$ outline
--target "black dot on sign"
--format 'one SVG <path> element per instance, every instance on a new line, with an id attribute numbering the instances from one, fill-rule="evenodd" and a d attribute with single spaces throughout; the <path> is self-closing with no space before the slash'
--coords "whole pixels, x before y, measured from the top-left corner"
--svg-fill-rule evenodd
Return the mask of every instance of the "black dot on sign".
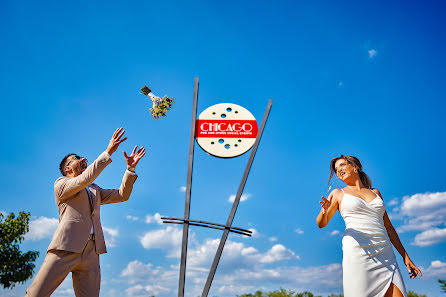
<path id="1" fill-rule="evenodd" d="M 221 118 L 226 118 L 226 114 L 221 114 Z"/>
<path id="2" fill-rule="evenodd" d="M 225 146 L 226 149 L 229 149 L 230 147 L 229 143 L 228 145 L 227 143 Z"/>
<path id="3" fill-rule="evenodd" d="M 233 110 L 231 108 L 227 108 L 227 111 L 230 112 Z"/>
<path id="4" fill-rule="evenodd" d="M 218 143 L 219 142 L 220 143 L 224 143 L 224 140 L 223 139 L 219 139 Z"/>

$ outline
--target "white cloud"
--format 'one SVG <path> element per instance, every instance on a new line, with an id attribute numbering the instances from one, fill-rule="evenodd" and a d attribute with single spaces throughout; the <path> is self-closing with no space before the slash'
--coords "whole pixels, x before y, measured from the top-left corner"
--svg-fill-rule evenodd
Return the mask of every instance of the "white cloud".
<path id="1" fill-rule="evenodd" d="M 152 264 L 151 263 L 145 264 L 137 260 L 136 260 L 129 262 L 126 268 L 121 272 L 121 276 L 130 278 L 129 279 L 129 284 L 134 284 L 139 281 L 142 281 L 147 278 L 155 275 L 160 272 L 159 271 L 158 269 L 154 269 Z"/>
<path id="2" fill-rule="evenodd" d="M 164 224 L 163 223 L 161 219 L 162 216 L 158 213 L 153 214 L 155 215 L 150 215 L 150 214 L 146 216 L 145 222 L 148 224 L 154 223 L 157 222 L 155 223 L 162 225 L 160 224 Z"/>
<path id="3" fill-rule="evenodd" d="M 70 273 L 54 292 L 51 296 L 57 297 L 61 297 L 74 296 L 74 292 L 72 282 L 72 278 Z"/>
<path id="4" fill-rule="evenodd" d="M 301 228 L 297 228 L 296 230 L 295 228 L 295 233 L 299 234 L 301 234 L 299 235 L 304 234 L 304 232 Z"/>
<path id="5" fill-rule="evenodd" d="M 418 246 L 423 247 L 428 246 L 442 242 L 446 240 L 446 228 L 442 229 L 437 228 L 433 228 L 422 232 L 422 233 L 416 235 L 412 244 Z"/>
<path id="6" fill-rule="evenodd" d="M 338 83 L 338 87 L 342 87 L 344 84 L 344 82 L 343 81 L 339 81 Z"/>
<path id="7" fill-rule="evenodd" d="M 394 206 L 399 204 L 399 199 L 397 198 L 395 198 L 386 203 L 388 207 L 389 206 Z"/>
<path id="8" fill-rule="evenodd" d="M 102 227 L 105 241 L 107 246 L 110 247 L 115 247 L 117 243 L 117 241 L 116 239 L 119 234 L 119 233 L 118 229 L 109 228 L 104 226 Z"/>
<path id="9" fill-rule="evenodd" d="M 240 202 L 247 201 L 245 200 L 249 199 L 252 195 L 248 193 L 246 194 L 242 194 L 241 199 L 240 197 Z M 236 195 L 230 195 L 229 199 L 228 197 L 228 202 L 234 203 L 233 202 L 235 201 Z"/>
<path id="10" fill-rule="evenodd" d="M 5 211 L 1 210 L 0 213 L 1 214 L 5 217 L 7 216 L 7 213 Z"/>
<path id="11" fill-rule="evenodd" d="M 243 243 L 227 240 L 213 285 L 212 294 L 223 297 L 252 292 L 258 289 L 263 290 L 274 290 L 281 287 L 297 291 L 314 290 L 326 292 L 336 290 L 340 292 L 342 284 L 342 270 L 340 264 L 333 264 L 311 267 L 300 267 L 295 265 L 276 266 L 276 265 L 286 261 L 292 264 L 299 258 L 293 251 L 280 244 L 273 245 L 270 249 L 264 252 Z M 123 270 L 120 277 L 128 283 L 126 294 L 133 297 L 140 296 L 149 296 L 157 291 L 157 297 L 165 297 L 172 296 L 177 290 L 178 273 L 179 269 L 178 265 L 156 267 L 150 263 L 143 263 L 138 260 L 134 260 Z M 188 295 L 193 296 L 200 295 L 211 264 L 220 241 L 220 239 L 207 239 L 201 243 L 193 241 L 188 251 Z M 323 274 L 329 274 L 331 278 L 325 278 L 315 283 L 314 279 Z M 147 284 L 153 284 L 157 286 L 147 288 Z M 174 249 L 173 245 L 166 249 Z M 277 267 L 271 268 L 273 264 Z"/>
<path id="12" fill-rule="evenodd" d="M 334 231 L 330 232 L 330 236 L 331 234 L 332 236 L 340 234 L 340 231 L 338 230 L 332 230 Z"/>
<path id="13" fill-rule="evenodd" d="M 277 237 L 273 236 L 271 238 L 270 236 L 268 240 L 271 242 L 275 242 L 279 239 Z"/>
<path id="14" fill-rule="evenodd" d="M 265 285 L 269 285 L 270 289 L 276 289 L 279 287 L 289 288 L 290 290 L 299 291 L 308 290 L 321 292 L 322 291 L 341 291 L 342 281 L 342 265 L 335 263 L 333 264 L 310 267 L 301 267 L 297 266 L 270 268 L 261 268 L 241 270 L 237 270 L 227 275 L 223 278 L 225 284 L 237 284 L 237 286 L 247 285 L 252 287 L 252 290 L 265 287 Z M 320 275 L 330 275 L 330 278 L 320 278 Z M 317 282 L 313 281 L 318 278 Z"/>
<path id="15" fill-rule="evenodd" d="M 223 294 L 233 296 L 239 296 L 237 295 L 241 293 L 239 292 L 247 292 L 252 291 L 252 286 L 247 285 L 243 286 L 237 285 L 226 284 L 218 287 L 217 290 L 219 294 Z"/>
<path id="16" fill-rule="evenodd" d="M 133 286 L 126 289 L 127 296 L 136 296 L 142 293 L 144 293 L 144 288 L 143 286 L 138 284 L 138 285 Z"/>
<path id="17" fill-rule="evenodd" d="M 131 286 L 126 289 L 127 296 L 150 296 L 154 295 L 157 296 L 160 294 L 168 293 L 175 289 L 172 285 L 178 277 L 178 272 L 176 268 L 171 267 L 171 270 L 167 270 L 160 266 L 155 268 L 152 263 L 145 264 L 137 260 L 135 260 L 128 263 L 127 267 L 121 272 L 121 277 L 127 280 L 127 281 Z M 173 294 L 167 294 L 163 296 L 168 296 Z M 151 284 L 153 285 L 147 285 L 147 283 Z"/>
<path id="18" fill-rule="evenodd" d="M 438 192 L 436 193 L 420 193 L 410 196 L 406 196 L 401 199 L 400 198 L 401 204 L 394 208 L 392 213 L 389 213 L 389 217 L 393 220 L 401 221 L 396 231 L 400 233 L 414 231 L 420 232 L 415 237 L 412 243 L 414 245 L 422 247 L 431 245 L 446 241 L 446 192 Z M 395 205 L 399 200 L 399 199 L 395 198 L 388 204 Z"/>
<path id="19" fill-rule="evenodd" d="M 133 221 L 137 221 L 140 219 L 138 217 L 130 215 L 128 215 L 125 217 L 129 220 Z"/>
<path id="20" fill-rule="evenodd" d="M 259 238 L 263 236 L 254 228 L 249 228 L 248 230 L 252 232 L 251 235 L 252 236 L 243 235 L 239 235 L 243 238 Z"/>
<path id="21" fill-rule="evenodd" d="M 263 290 L 274 290 L 281 287 L 296 291 L 310 290 L 322 292 L 341 291 L 342 287 L 342 270 L 340 264 L 333 264 L 311 267 L 300 267 L 292 264 L 300 257 L 291 250 L 280 244 L 276 244 L 265 251 L 261 251 L 254 247 L 241 242 L 227 240 L 213 284 L 211 294 L 223 297 L 252 292 L 258 289 Z M 177 289 L 178 274 L 179 268 L 177 264 L 169 267 L 165 265 L 156 267 L 150 263 L 144 263 L 138 260 L 134 260 L 123 270 L 120 277 L 128 283 L 126 294 L 133 297 L 148 296 L 158 290 L 157 297 L 169 297 L 174 295 Z M 212 239 L 206 239 L 202 242 L 196 242 L 194 233 L 190 233 L 190 238 L 187 264 L 188 292 L 191 296 L 200 295 L 218 246 L 220 242 L 220 238 Z M 167 228 L 148 232 L 141 238 L 141 242 L 145 248 L 161 248 L 165 250 L 167 257 L 174 255 L 179 256 L 181 245 L 181 229 L 168 226 Z M 315 284 L 314 279 L 323 274 L 329 274 L 331 278 L 325 278 Z M 153 284 L 157 286 L 148 288 L 146 284 Z M 284 266 L 277 266 L 283 263 L 288 264 Z"/>
<path id="22" fill-rule="evenodd" d="M 30 221 L 29 224 L 29 232 L 25 235 L 25 239 L 27 240 L 36 241 L 46 238 L 51 238 L 53 235 L 59 223 L 58 219 L 54 218 L 40 217 L 38 218 Z"/>
<path id="23" fill-rule="evenodd" d="M 126 292 L 127 296 L 137 296 L 141 295 L 145 293 L 144 291 L 144 287 L 141 285 L 135 285 L 137 286 L 130 287 L 126 289 Z"/>
<path id="24" fill-rule="evenodd" d="M 262 253 L 252 246 L 247 246 L 243 243 L 228 240 L 225 245 L 221 260 L 219 266 L 219 270 L 230 271 L 236 269 L 250 269 L 261 264 L 274 263 L 281 261 L 300 258 L 294 252 L 279 244 L 274 245 L 273 247 L 264 253 Z M 220 241 L 220 239 L 207 239 L 204 243 L 193 248 L 188 253 L 188 265 L 195 268 L 204 267 L 210 267 L 211 264 Z"/>
<path id="25" fill-rule="evenodd" d="M 182 192 L 186 192 L 186 188 L 187 190 L 186 186 L 180 186 L 179 190 Z"/>
<path id="26" fill-rule="evenodd" d="M 340 264 L 336 263 L 326 265 L 305 267 L 293 266 L 287 266 L 271 268 L 265 267 L 270 264 L 257 263 L 257 265 L 246 267 L 229 267 L 229 269 L 222 269 L 221 263 L 214 278 L 211 295 L 217 295 L 223 297 L 252 292 L 259 289 L 264 291 L 276 289 L 282 287 L 295 291 L 301 291 L 308 290 L 320 292 L 341 292 L 342 288 L 342 268 Z M 164 266 L 154 269 L 152 264 L 144 264 L 136 260 L 129 264 L 121 276 L 122 278 L 127 280 L 130 285 L 126 291 L 128 296 L 150 296 L 149 289 L 159 289 L 157 297 L 169 297 L 174 295 L 177 289 L 176 285 L 178 280 L 178 266 L 172 266 L 168 268 Z M 200 296 L 209 270 L 209 266 L 190 266 L 188 261 L 188 292 L 189 296 Z M 147 283 L 152 284 L 156 284 L 156 288 L 146 288 Z M 320 275 L 330 275 L 330 278 L 320 278 Z M 222 262 L 225 262 L 224 257 L 225 253 L 223 253 Z M 318 282 L 313 281 L 318 278 Z"/>
<path id="27" fill-rule="evenodd" d="M 442 279 L 446 278 L 446 263 L 436 260 L 437 261 L 432 261 L 430 266 L 426 269 L 423 271 L 422 269 L 423 276 L 427 277 L 428 278 L 438 279 Z"/>
<path id="28" fill-rule="evenodd" d="M 145 249 L 167 249 L 169 252 L 169 257 L 179 257 L 180 253 L 180 249 L 182 238 L 182 229 L 176 227 L 168 226 L 165 228 L 146 232 L 140 239 L 140 243 L 142 244 Z M 193 234 L 189 234 L 190 238 Z"/>
<path id="29" fill-rule="evenodd" d="M 398 210 L 397 216 L 403 219 L 403 223 L 397 230 L 398 232 L 415 231 L 423 231 L 446 224 L 446 192 L 440 192 L 436 193 L 431 193 L 417 194 L 410 196 L 403 197 L 401 205 Z"/>
<path id="30" fill-rule="evenodd" d="M 278 261 L 291 259 L 293 258 L 298 259 L 299 257 L 300 256 L 296 256 L 294 252 L 288 249 L 284 246 L 280 244 L 275 244 L 262 258 L 261 256 L 260 262 L 263 263 L 273 263 Z"/>
<path id="31" fill-rule="evenodd" d="M 54 294 L 51 295 L 57 297 L 60 296 L 72 296 L 74 295 L 74 291 L 73 288 L 60 289 L 58 288 L 60 290 L 55 291 Z"/>
<path id="32" fill-rule="evenodd" d="M 255 238 L 259 238 L 261 236 L 259 232 L 255 229 L 253 228 L 251 228 L 248 230 L 252 232 L 252 237 Z"/>
<path id="33" fill-rule="evenodd" d="M 118 295 L 118 291 L 115 289 L 109 289 L 107 293 L 106 292 L 106 296 L 110 296 L 109 297 Z"/>
<path id="34" fill-rule="evenodd" d="M 139 285 L 137 285 L 126 289 L 126 292 L 127 296 L 136 297 L 140 297 L 157 296 L 162 293 L 171 291 L 171 289 L 167 288 L 157 285 L 149 285 L 145 286 Z"/>
<path id="35" fill-rule="evenodd" d="M 378 53 L 379 52 L 375 49 L 370 49 L 369 51 L 368 49 L 369 58 L 371 59 L 375 57 Z"/>
<path id="36" fill-rule="evenodd" d="M 228 240 L 227 241 L 224 248 L 222 259 L 218 267 L 225 269 L 226 266 L 233 264 L 237 266 L 243 265 L 242 266 L 246 265 L 246 261 L 250 261 L 250 255 L 258 251 L 257 250 L 246 246 L 242 243 L 235 242 Z M 191 267 L 197 268 L 200 267 L 210 267 L 218 246 L 220 242 L 220 239 L 206 239 L 202 244 L 195 247 L 188 253 L 188 263 L 190 263 Z"/>
<path id="37" fill-rule="evenodd" d="M 420 208 L 425 211 L 428 210 L 434 210 L 438 208 L 446 205 L 446 192 L 438 192 L 436 193 L 431 193 L 417 194 L 410 196 L 403 197 L 403 204 L 401 208 L 402 212 L 408 215 L 416 214 Z"/>
<path id="38" fill-rule="evenodd" d="M 154 295 L 158 295 L 162 293 L 163 292 L 169 292 L 170 290 L 170 289 L 157 285 L 149 285 L 145 287 L 146 292 Z"/>

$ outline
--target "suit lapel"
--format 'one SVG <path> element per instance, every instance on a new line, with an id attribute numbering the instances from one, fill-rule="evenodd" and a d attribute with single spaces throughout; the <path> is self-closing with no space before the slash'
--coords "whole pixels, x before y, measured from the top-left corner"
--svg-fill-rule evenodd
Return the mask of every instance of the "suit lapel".
<path id="1" fill-rule="evenodd" d="M 92 204 L 92 206 L 93 212 L 96 207 L 97 201 L 97 189 L 92 185 L 90 185 L 90 189 Z"/>
<path id="2" fill-rule="evenodd" d="M 90 204 L 91 208 L 91 212 L 93 212 L 95 208 L 96 204 L 96 199 L 97 201 L 96 194 L 96 189 L 94 189 L 92 185 L 91 185 L 86 188 L 86 189 Z"/>

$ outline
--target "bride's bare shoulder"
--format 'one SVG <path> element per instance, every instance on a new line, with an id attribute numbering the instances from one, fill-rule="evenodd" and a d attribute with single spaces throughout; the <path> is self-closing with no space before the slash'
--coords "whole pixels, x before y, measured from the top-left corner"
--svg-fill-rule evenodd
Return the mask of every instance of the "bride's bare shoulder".
<path id="1" fill-rule="evenodd" d="M 342 200 L 343 195 L 343 191 L 341 190 L 342 189 L 336 188 L 331 191 L 330 196 L 332 196 L 334 200 L 339 201 L 341 198 Z"/>
<path id="2" fill-rule="evenodd" d="M 378 189 L 374 188 L 372 189 L 370 189 L 382 198 L 382 195 Z"/>

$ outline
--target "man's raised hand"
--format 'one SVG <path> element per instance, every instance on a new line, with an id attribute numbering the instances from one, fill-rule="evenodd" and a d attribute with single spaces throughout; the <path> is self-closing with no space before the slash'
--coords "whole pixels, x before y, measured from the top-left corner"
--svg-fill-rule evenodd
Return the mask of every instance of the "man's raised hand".
<path id="1" fill-rule="evenodd" d="M 122 127 L 117 129 L 116 130 L 113 135 L 106 150 L 105 151 L 110 155 L 111 155 L 116 151 L 120 144 L 126 140 L 128 138 L 126 137 L 122 139 L 121 138 L 125 132 Z"/>
<path id="2" fill-rule="evenodd" d="M 127 166 L 134 168 L 135 168 L 139 161 L 146 153 L 145 149 L 146 148 L 142 147 L 137 151 L 137 146 L 135 146 L 130 156 L 127 155 L 125 151 L 123 151 L 124 157 L 127 164 Z"/>

